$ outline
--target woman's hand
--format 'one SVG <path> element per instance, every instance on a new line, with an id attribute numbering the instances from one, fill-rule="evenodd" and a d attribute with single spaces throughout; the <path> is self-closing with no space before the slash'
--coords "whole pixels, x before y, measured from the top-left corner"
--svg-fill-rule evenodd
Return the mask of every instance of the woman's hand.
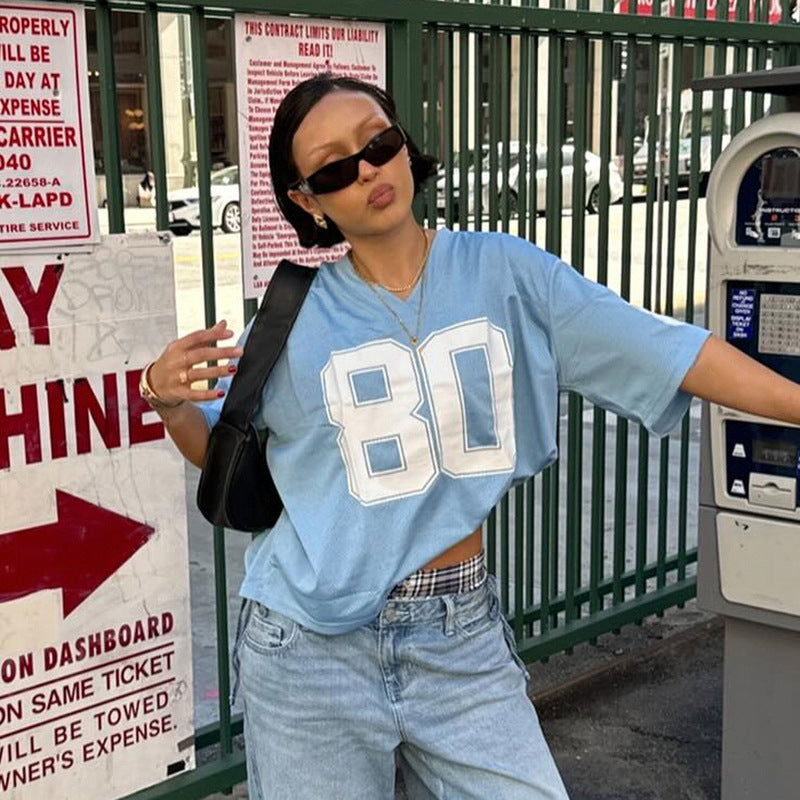
<path id="1" fill-rule="evenodd" d="M 230 364 L 211 367 L 197 367 L 196 365 L 223 359 L 239 358 L 243 352 L 242 348 L 214 346 L 217 341 L 232 337 L 234 332 L 227 328 L 225 319 L 210 328 L 196 331 L 172 342 L 150 368 L 148 375 L 151 388 L 165 404 L 174 404 L 184 400 L 204 401 L 223 396 L 223 392 L 216 389 L 192 389 L 192 382 L 228 376 L 236 372 L 236 367 Z"/>

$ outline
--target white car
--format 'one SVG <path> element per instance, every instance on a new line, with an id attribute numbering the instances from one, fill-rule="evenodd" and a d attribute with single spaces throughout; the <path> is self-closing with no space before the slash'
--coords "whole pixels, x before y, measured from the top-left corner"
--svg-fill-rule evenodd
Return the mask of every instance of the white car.
<path id="1" fill-rule="evenodd" d="M 227 233 L 238 233 L 241 229 L 240 199 L 238 166 L 230 166 L 213 173 L 210 178 L 211 192 L 212 224 L 214 228 L 220 228 Z M 176 235 L 186 235 L 200 228 L 199 190 L 194 186 L 183 189 L 175 190 L 168 193 L 169 212 L 169 228 Z"/>
<path id="2" fill-rule="evenodd" d="M 598 213 L 601 158 L 588 150 L 585 154 L 586 197 L 585 207 L 589 213 Z M 512 214 L 516 213 L 519 184 L 519 143 L 512 140 L 509 144 L 508 199 L 509 207 Z M 566 143 L 562 148 L 562 208 L 572 208 L 574 146 Z M 544 212 L 547 201 L 547 148 L 541 145 L 537 150 L 536 176 L 537 192 L 537 211 Z M 481 186 L 482 209 L 485 214 L 489 207 L 489 196 L 490 160 L 485 147 L 481 169 Z M 623 194 L 623 184 L 621 176 L 615 164 L 609 163 L 609 192 L 611 204 L 619 201 Z M 504 188 L 502 154 L 502 142 L 498 146 L 496 187 L 498 192 L 498 207 L 502 209 L 504 200 Z M 468 182 L 468 214 L 473 214 L 475 209 L 475 168 L 471 163 L 467 172 Z M 437 180 L 437 207 L 441 212 L 446 206 L 446 176 L 442 174 Z M 458 208 L 460 172 L 457 159 L 452 171 L 453 199 L 454 208 Z"/>
<path id="3" fill-rule="evenodd" d="M 678 166 L 678 187 L 687 187 L 690 181 L 692 134 L 692 116 L 694 108 L 694 99 L 692 89 L 681 91 L 680 101 Z M 703 91 L 700 124 L 699 162 L 698 166 L 700 195 L 704 197 L 712 166 L 712 137 L 714 118 L 714 100 L 711 93 Z M 650 182 L 654 183 L 658 180 L 660 143 L 657 138 L 654 144 L 655 157 L 654 162 L 655 174 L 649 178 L 647 169 L 650 128 L 650 119 L 646 116 L 643 143 L 633 156 L 633 183 L 645 185 Z M 733 91 L 729 89 L 723 91 L 723 103 L 721 107 L 721 149 L 724 150 L 731 138 Z M 669 153 L 671 116 L 667 114 L 664 134 L 665 150 L 663 169 L 663 180 L 665 186 L 669 184 L 670 172 Z M 656 134 L 659 135 L 657 118 L 656 123 Z M 769 104 L 769 95 L 765 101 Z"/>

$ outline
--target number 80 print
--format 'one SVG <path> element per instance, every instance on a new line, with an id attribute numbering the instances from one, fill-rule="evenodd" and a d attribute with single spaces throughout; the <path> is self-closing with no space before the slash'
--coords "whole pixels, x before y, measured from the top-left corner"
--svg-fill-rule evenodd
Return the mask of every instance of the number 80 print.
<path id="1" fill-rule="evenodd" d="M 410 348 L 388 338 L 365 344 L 356 348 L 334 352 L 320 375 L 329 420 L 340 428 L 338 443 L 345 464 L 350 493 L 366 506 L 423 493 L 441 472 L 456 478 L 513 471 L 516 456 L 513 399 L 512 357 L 505 332 L 484 318 L 459 324 L 430 334 L 418 349 L 418 360 Z M 432 424 L 420 412 L 424 402 L 423 383 L 427 392 Z"/>

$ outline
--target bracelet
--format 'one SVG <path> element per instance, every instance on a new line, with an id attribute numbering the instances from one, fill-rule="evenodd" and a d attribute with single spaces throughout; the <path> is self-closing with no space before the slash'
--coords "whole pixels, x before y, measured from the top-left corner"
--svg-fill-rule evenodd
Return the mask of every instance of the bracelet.
<path id="1" fill-rule="evenodd" d="M 149 382 L 148 375 L 150 369 L 155 362 L 151 360 L 141 372 L 139 384 L 139 392 L 141 397 L 156 411 L 165 409 L 174 408 L 184 403 L 185 399 L 181 399 L 173 403 L 169 403 L 162 399 L 152 388 Z"/>

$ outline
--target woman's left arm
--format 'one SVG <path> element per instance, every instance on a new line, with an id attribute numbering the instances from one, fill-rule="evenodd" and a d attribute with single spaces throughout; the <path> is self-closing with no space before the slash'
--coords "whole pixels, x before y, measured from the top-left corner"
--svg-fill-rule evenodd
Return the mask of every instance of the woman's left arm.
<path id="1" fill-rule="evenodd" d="M 702 346 L 694 364 L 686 374 L 680 388 L 685 392 L 730 408 L 791 423 L 800 424 L 800 386 L 759 363 L 715 335 L 711 335 Z"/>

